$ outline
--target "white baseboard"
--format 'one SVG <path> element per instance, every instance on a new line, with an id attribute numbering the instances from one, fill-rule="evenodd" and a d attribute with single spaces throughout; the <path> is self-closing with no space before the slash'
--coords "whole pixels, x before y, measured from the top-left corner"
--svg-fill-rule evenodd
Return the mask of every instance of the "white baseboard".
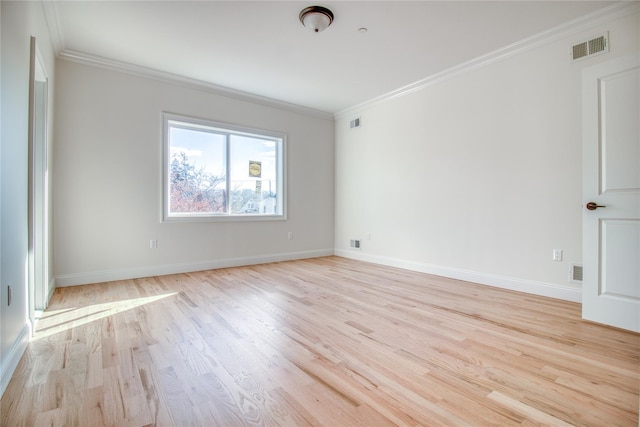
<path id="1" fill-rule="evenodd" d="M 190 263 L 161 265 L 119 270 L 69 274 L 56 276 L 55 283 L 57 287 L 63 287 L 106 282 L 118 280 L 125 280 L 137 278 L 165 275 L 232 267 L 252 265 L 309 258 L 328 256 L 334 255 L 334 248 L 330 249 L 274 254 L 246 257 L 230 258 Z"/>
<path id="2" fill-rule="evenodd" d="M 520 279 L 466 270 L 440 266 L 367 254 L 352 250 L 335 249 L 335 255 L 342 257 L 384 265 L 460 280 L 547 297 L 575 302 L 582 302 L 582 293 L 580 288 Z"/>
<path id="3" fill-rule="evenodd" d="M 28 324 L 25 324 L 22 330 L 16 339 L 10 350 L 7 352 L 6 357 L 3 357 L 0 364 L 0 397 L 3 395 L 19 362 L 27 347 L 31 333 L 31 330 Z"/>
<path id="4" fill-rule="evenodd" d="M 367 254 L 351 250 L 335 249 L 318 250 L 247 257 L 230 258 L 193 263 L 173 264 L 118 270 L 59 275 L 55 277 L 55 286 L 62 287 L 147 277 L 250 265 L 335 255 L 348 258 L 420 272 L 424 273 L 527 293 L 575 302 L 581 302 L 583 296 L 579 287 L 566 286 L 477 272 L 473 271 L 439 266 L 387 257 Z"/>

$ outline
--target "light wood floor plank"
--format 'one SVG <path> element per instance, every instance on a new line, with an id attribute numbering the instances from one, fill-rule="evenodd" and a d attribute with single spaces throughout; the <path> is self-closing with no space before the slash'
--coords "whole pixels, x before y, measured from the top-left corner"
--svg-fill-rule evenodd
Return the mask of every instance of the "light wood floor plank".
<path id="1" fill-rule="evenodd" d="M 577 304 L 335 257 L 322 258 L 163 276 L 57 289 L 1 401 L 1 426 L 394 426 L 523 426 L 546 425 L 598 426 L 637 426 L 640 385 L 640 335 L 583 321 Z"/>

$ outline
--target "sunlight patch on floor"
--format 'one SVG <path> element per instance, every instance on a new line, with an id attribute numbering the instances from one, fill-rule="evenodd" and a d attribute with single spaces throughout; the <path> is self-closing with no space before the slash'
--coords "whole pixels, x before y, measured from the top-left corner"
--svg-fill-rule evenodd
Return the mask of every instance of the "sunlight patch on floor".
<path id="1" fill-rule="evenodd" d="M 166 294 L 102 303 L 82 307 L 68 308 L 46 311 L 40 320 L 36 332 L 30 341 L 36 341 L 59 333 L 80 326 L 126 311 L 170 297 L 179 294 L 176 292 Z"/>

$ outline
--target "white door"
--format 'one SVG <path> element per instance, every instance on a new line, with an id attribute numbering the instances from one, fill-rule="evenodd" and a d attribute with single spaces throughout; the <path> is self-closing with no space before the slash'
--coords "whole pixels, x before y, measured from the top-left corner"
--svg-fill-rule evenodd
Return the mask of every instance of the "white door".
<path id="1" fill-rule="evenodd" d="M 584 319 L 634 331 L 640 332 L 640 82 L 639 53 L 589 67 L 583 71 L 583 298 L 582 314 Z"/>

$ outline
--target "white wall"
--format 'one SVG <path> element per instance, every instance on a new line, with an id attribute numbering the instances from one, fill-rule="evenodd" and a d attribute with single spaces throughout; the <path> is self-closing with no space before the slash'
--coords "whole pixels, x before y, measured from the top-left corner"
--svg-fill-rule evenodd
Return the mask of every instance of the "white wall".
<path id="1" fill-rule="evenodd" d="M 440 81 L 412 92 L 340 113 L 336 122 L 336 254 L 529 292 L 580 301 L 580 286 L 569 282 L 569 263 L 582 261 L 582 207 L 581 74 L 584 67 L 638 50 L 638 17 L 636 13 L 583 31 Z M 575 63 L 569 63 L 568 48 L 575 42 L 610 30 L 611 53 Z M 554 247 L 564 250 L 563 262 L 551 261 Z M 349 120 L 361 116 L 362 128 L 349 130 Z M 350 238 L 362 239 L 361 250 L 349 249 Z"/>
<path id="2" fill-rule="evenodd" d="M 2 65 L 1 82 L 1 108 L 0 183 L 1 222 L 0 303 L 1 332 L 0 347 L 0 394 L 4 390 L 25 348 L 29 335 L 27 304 L 27 287 L 26 264 L 28 253 L 27 194 L 28 174 L 28 121 L 30 46 L 30 36 L 35 36 L 51 83 L 54 79 L 54 54 L 41 2 L 19 2 L 1 1 L 0 5 L 1 11 L 1 61 Z M 12 289 L 13 302 L 7 306 L 7 290 L 9 285 Z M 50 84 L 49 100 L 54 99 Z M 50 104 L 49 119 L 54 115 Z"/>
<path id="3" fill-rule="evenodd" d="M 210 91 L 59 59 L 57 65 L 54 190 L 55 268 L 57 285 L 62 286 L 258 262 L 333 254 L 334 242 L 334 142 L 333 117 L 322 117 L 224 96 Z M 203 223 L 162 223 L 162 128 L 161 115 L 164 111 L 288 134 L 287 155 L 288 217 L 287 221 Z M 158 239 L 158 249 L 149 249 L 149 239 Z M 288 231 L 293 231 L 293 240 L 286 239 Z"/>

